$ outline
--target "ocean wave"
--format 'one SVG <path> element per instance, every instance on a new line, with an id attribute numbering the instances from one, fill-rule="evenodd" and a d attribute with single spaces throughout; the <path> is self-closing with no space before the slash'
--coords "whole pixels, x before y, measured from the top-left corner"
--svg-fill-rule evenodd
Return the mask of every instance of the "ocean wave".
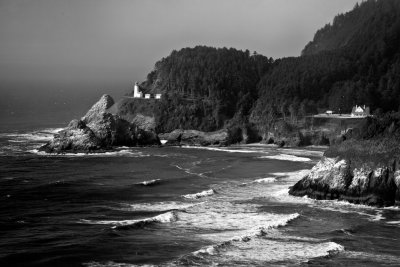
<path id="1" fill-rule="evenodd" d="M 189 203 L 170 201 L 171 202 L 166 201 L 166 202 L 144 203 L 140 203 L 132 204 L 122 203 L 120 207 L 112 209 L 127 211 L 139 211 L 154 212 L 158 212 L 174 210 L 185 210 L 193 207 L 199 205 L 204 204 L 204 202 L 196 203 Z"/>
<path id="2" fill-rule="evenodd" d="M 124 220 L 114 221 L 92 220 L 88 220 L 84 219 L 80 220 L 80 223 L 91 224 L 95 224 L 114 225 L 110 228 L 114 229 L 135 228 L 142 228 L 142 227 L 156 223 L 165 223 L 174 222 L 179 219 L 178 218 L 177 213 L 173 211 L 161 214 L 154 217 L 135 220 Z"/>
<path id="3" fill-rule="evenodd" d="M 277 182 L 277 179 L 275 178 L 260 178 L 262 179 L 257 179 L 252 182 L 256 183 L 272 183 Z"/>
<path id="4" fill-rule="evenodd" d="M 205 174 L 210 172 L 207 172 L 199 173 L 193 172 L 192 173 L 191 168 L 185 168 L 180 166 L 176 164 L 171 164 L 171 166 L 173 166 L 179 169 L 180 170 L 181 170 L 190 175 L 194 175 L 198 176 L 202 178 L 206 178 L 207 176 Z M 198 164 L 202 162 L 200 161 L 196 162 L 194 162 L 192 163 L 193 167 L 192 168 Z"/>
<path id="5" fill-rule="evenodd" d="M 276 191 L 272 193 L 267 197 L 278 202 L 288 203 L 303 204 L 317 209 L 335 212 L 346 214 L 350 213 L 357 214 L 364 217 L 368 220 L 373 222 L 385 220 L 387 218 L 383 216 L 384 208 L 377 208 L 377 207 L 351 203 L 347 201 L 343 200 L 318 200 L 310 198 L 306 196 L 300 197 L 293 196 L 288 193 L 289 189 L 285 188 L 284 189 Z"/>
<path id="6" fill-rule="evenodd" d="M 314 150 L 310 149 L 304 149 L 286 148 L 277 148 L 276 150 L 286 154 L 296 155 L 300 156 L 315 157 L 322 157 L 326 149 L 325 147 L 321 147 L 319 148 L 320 150 L 315 150 L 315 148 L 319 149 L 317 148 L 319 147 L 313 147 L 309 146 L 308 148 L 314 148 Z"/>
<path id="7" fill-rule="evenodd" d="M 33 141 L 48 141 L 52 139 L 54 135 L 55 134 L 64 129 L 62 128 L 47 128 L 49 129 L 45 129 L 26 133 L 4 133 L 0 134 L 0 137 L 9 138 L 9 141 L 12 142 Z"/>
<path id="8" fill-rule="evenodd" d="M 385 223 L 392 225 L 400 225 L 400 221 L 388 221 Z"/>
<path id="9" fill-rule="evenodd" d="M 371 253 L 367 252 L 353 251 L 346 251 L 344 256 L 347 258 L 352 259 L 362 259 L 366 261 L 371 261 L 377 266 L 398 266 L 398 265 L 400 261 L 400 257 L 398 256 Z"/>
<path id="10" fill-rule="evenodd" d="M 140 265 L 125 263 L 120 263 L 112 261 L 102 262 L 104 263 L 92 261 L 90 262 L 82 263 L 83 266 L 90 267 L 140 267 L 154 267 L 158 265 L 146 264 Z"/>
<path id="11" fill-rule="evenodd" d="M 257 153 L 268 154 L 270 153 L 259 148 L 251 149 L 244 149 L 240 147 L 225 148 L 213 147 L 192 146 L 182 146 L 182 148 L 195 149 L 207 150 L 214 151 L 224 152 L 233 153 L 247 153 L 245 154 L 252 153 Z"/>
<path id="12" fill-rule="evenodd" d="M 161 183 L 161 179 L 152 179 L 154 180 L 150 180 L 137 183 L 136 185 L 145 186 L 151 186 L 156 185 Z"/>
<path id="13" fill-rule="evenodd" d="M 199 228 L 213 229 L 219 233 L 205 234 L 200 235 L 201 238 L 218 242 L 217 249 L 221 244 L 225 246 L 234 242 L 247 242 L 253 238 L 263 236 L 277 228 L 286 226 L 290 222 L 301 216 L 297 213 L 289 214 L 272 214 L 242 213 L 242 212 L 235 214 L 236 213 L 229 214 L 223 211 L 221 212 L 211 212 L 205 215 L 198 215 L 189 222 Z M 182 222 L 186 219 L 184 214 L 182 214 Z"/>
<path id="14" fill-rule="evenodd" d="M 215 191 L 212 189 L 208 190 L 207 190 L 197 193 L 193 194 L 189 194 L 183 195 L 184 198 L 191 199 L 197 199 L 213 195 L 214 193 L 215 195 Z"/>
<path id="15" fill-rule="evenodd" d="M 140 151 L 134 151 L 129 149 L 125 149 L 113 151 L 104 152 L 86 153 L 47 153 L 43 151 L 40 151 L 37 149 L 27 151 L 30 153 L 42 156 L 61 157 L 117 157 L 121 156 L 138 158 L 143 157 L 148 157 L 151 156 Z"/>
<path id="16" fill-rule="evenodd" d="M 245 186 L 255 184 L 260 184 L 265 183 L 267 184 L 274 183 L 278 181 L 277 179 L 273 177 L 268 177 L 270 178 L 260 178 L 255 180 L 251 182 L 247 182 L 239 184 L 239 186 Z"/>
<path id="17" fill-rule="evenodd" d="M 47 128 L 45 129 L 44 129 L 38 132 L 41 132 L 55 134 L 59 132 L 65 128 Z"/>
<path id="18" fill-rule="evenodd" d="M 388 206 L 390 207 L 385 207 L 382 209 L 386 210 L 399 211 L 400 209 L 400 207 L 398 206 Z"/>
<path id="19" fill-rule="evenodd" d="M 300 170 L 291 172 L 279 172 L 269 173 L 272 175 L 277 177 L 281 177 L 285 178 L 285 180 L 289 182 L 296 181 L 296 182 L 302 178 L 310 173 L 310 170 L 308 169 L 302 169 L 304 170 Z"/>
<path id="20" fill-rule="evenodd" d="M 269 159 L 286 161 L 301 162 L 308 162 L 312 160 L 310 158 L 302 157 L 286 154 L 277 154 L 279 155 L 275 155 L 261 156 L 257 158 L 262 159 Z"/>
<path id="21" fill-rule="evenodd" d="M 224 264 L 231 262 L 254 262 L 260 261 L 265 262 L 292 261 L 297 263 L 307 261 L 308 259 L 333 255 L 344 250 L 343 246 L 334 242 L 322 242 L 318 239 L 306 238 L 300 237 L 284 236 L 276 229 L 284 226 L 301 215 L 295 212 L 294 214 L 280 215 L 280 218 L 261 227 L 257 227 L 248 231 L 241 235 L 232 237 L 228 240 L 219 242 L 218 244 L 206 246 L 198 250 L 191 253 L 193 256 L 204 259 L 212 256 L 212 261 Z M 214 236 L 219 234 L 210 234 Z M 270 247 L 272 251 L 268 251 Z M 257 238 L 263 236 L 263 238 Z"/>
<path id="22" fill-rule="evenodd" d="M 218 245 L 205 247 L 192 253 L 193 257 L 200 259 L 198 262 L 216 263 L 224 266 L 228 266 L 232 263 L 239 266 L 246 265 L 263 265 L 261 266 L 272 264 L 285 262 L 288 265 L 298 265 L 303 264 L 311 259 L 332 256 L 344 251 L 344 247 L 338 243 L 332 242 L 320 242 L 320 243 L 301 241 L 291 241 L 283 242 L 280 240 L 255 239 L 244 242 L 234 243 L 222 243 Z M 196 264 L 196 259 L 192 261 Z"/>

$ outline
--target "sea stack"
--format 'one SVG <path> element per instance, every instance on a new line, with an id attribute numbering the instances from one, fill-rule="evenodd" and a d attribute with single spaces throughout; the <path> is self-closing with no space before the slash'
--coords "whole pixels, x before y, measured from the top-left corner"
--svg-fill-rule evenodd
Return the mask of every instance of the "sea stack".
<path id="1" fill-rule="evenodd" d="M 52 140 L 38 150 L 50 153 L 79 152 L 87 153 L 97 151 L 112 149 L 113 146 L 145 146 L 160 145 L 159 138 L 155 132 L 147 129 L 142 129 L 136 124 L 129 122 L 117 115 L 106 112 L 114 104 L 114 100 L 108 95 L 103 95 L 92 107 L 81 120 L 74 120 L 63 130 L 56 134 Z"/>
<path id="2" fill-rule="evenodd" d="M 324 200 L 345 200 L 352 203 L 379 206 L 391 206 L 400 203 L 400 172 L 398 162 L 394 159 L 390 164 L 374 166 L 366 163 L 360 166 L 355 166 L 350 159 L 332 158 L 325 157 L 312 168 L 310 173 L 290 188 L 289 194 L 296 196 L 307 196 L 315 199 Z"/>

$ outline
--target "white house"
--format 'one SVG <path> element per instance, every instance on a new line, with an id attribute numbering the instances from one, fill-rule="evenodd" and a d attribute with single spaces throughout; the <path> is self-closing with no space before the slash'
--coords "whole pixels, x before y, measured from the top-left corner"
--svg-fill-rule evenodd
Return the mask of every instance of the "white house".
<path id="1" fill-rule="evenodd" d="M 163 94 L 155 94 L 155 98 L 157 99 L 161 99 L 161 95 Z"/>
<path id="2" fill-rule="evenodd" d="M 353 107 L 351 115 L 353 117 L 360 117 L 369 116 L 370 114 L 370 108 L 365 106 L 359 106 L 355 105 L 357 106 Z"/>
<path id="3" fill-rule="evenodd" d="M 145 99 L 150 99 L 151 98 L 151 94 L 145 94 Z"/>

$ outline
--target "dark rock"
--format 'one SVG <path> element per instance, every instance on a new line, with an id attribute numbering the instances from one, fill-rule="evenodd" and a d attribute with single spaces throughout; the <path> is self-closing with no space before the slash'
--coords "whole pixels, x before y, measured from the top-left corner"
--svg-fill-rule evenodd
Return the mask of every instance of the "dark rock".
<path id="1" fill-rule="evenodd" d="M 53 139 L 45 145 L 40 148 L 39 151 L 44 151 L 48 153 L 76 152 L 88 152 L 101 149 L 102 148 L 100 140 L 96 137 L 94 133 L 83 121 L 78 120 L 74 120 L 69 123 L 68 127 L 56 134 Z"/>
<path id="2" fill-rule="evenodd" d="M 110 149 L 114 146 L 139 146 L 160 145 L 160 141 L 154 130 L 142 129 L 135 124 L 122 119 L 120 116 L 111 114 L 105 111 L 114 103 L 111 97 L 107 95 L 103 95 L 101 99 L 93 106 L 81 120 L 74 120 L 69 123 L 68 127 L 56 134 L 50 142 L 39 149 L 51 153 L 76 152 L 88 152 L 105 150 Z"/>
<path id="3" fill-rule="evenodd" d="M 81 120 L 88 124 L 89 123 L 93 120 L 97 119 L 97 116 L 99 116 L 103 113 L 105 113 L 107 109 L 109 109 L 113 104 L 114 106 L 114 101 L 112 97 L 106 94 L 104 94 L 100 99 L 99 101 L 95 103 Z"/>
<path id="4" fill-rule="evenodd" d="M 380 206 L 389 206 L 399 202 L 400 171 L 396 169 L 397 164 L 388 164 L 387 166 L 373 167 L 366 164 L 360 167 L 352 166 L 352 163 L 348 160 L 336 158 L 336 159 L 324 157 L 317 165 L 313 167 L 310 173 L 290 188 L 289 194 L 297 196 L 307 196 L 316 199 L 333 199 L 346 200 L 352 203 Z"/>
<path id="5" fill-rule="evenodd" d="M 225 129 L 213 132 L 205 132 L 194 130 L 185 130 L 177 129 L 170 133 L 159 134 L 160 139 L 167 141 L 165 145 L 178 145 L 201 146 L 218 145 L 223 146 L 230 144 L 230 138 L 229 131 Z"/>

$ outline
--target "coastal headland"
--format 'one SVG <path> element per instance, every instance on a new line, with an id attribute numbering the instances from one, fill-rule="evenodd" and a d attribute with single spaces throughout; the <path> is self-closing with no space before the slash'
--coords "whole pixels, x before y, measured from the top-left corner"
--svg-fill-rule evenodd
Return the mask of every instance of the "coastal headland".
<path id="1" fill-rule="evenodd" d="M 399 202 L 399 188 L 398 168 L 400 136 L 400 79 L 398 74 L 400 70 L 400 2 L 396 0 L 367 0 L 356 6 L 349 12 L 339 15 L 329 24 L 317 31 L 313 39 L 305 46 L 301 56 L 277 59 L 232 48 L 217 48 L 201 46 L 172 51 L 170 55 L 157 62 L 154 68 L 142 83 L 136 83 L 133 91 L 116 102 L 108 95 L 103 96 L 81 119 L 74 120 L 40 150 L 53 153 L 102 151 L 111 149 L 116 146 L 158 146 L 161 138 L 166 145 L 221 146 L 259 142 L 285 147 L 316 145 L 330 146 L 324 157 L 311 173 L 289 190 L 291 194 L 322 199 L 342 199 L 357 203 L 376 205 L 392 205 Z"/>

